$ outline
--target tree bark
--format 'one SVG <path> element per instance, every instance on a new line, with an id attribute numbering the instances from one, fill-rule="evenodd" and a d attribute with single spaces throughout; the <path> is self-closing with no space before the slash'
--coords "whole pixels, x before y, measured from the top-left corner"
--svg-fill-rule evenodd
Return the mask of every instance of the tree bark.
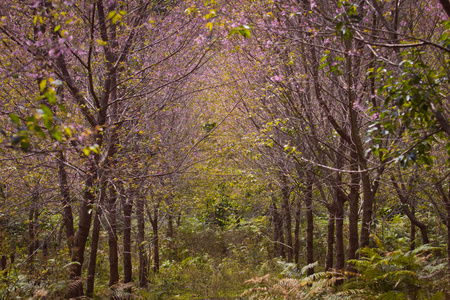
<path id="1" fill-rule="evenodd" d="M 34 253 L 37 249 L 37 225 L 38 213 L 37 206 L 39 195 L 36 189 L 32 191 L 31 199 L 31 203 L 28 218 L 28 233 L 29 237 L 28 246 L 28 260 L 29 272 L 32 273 L 34 269 Z"/>
<path id="2" fill-rule="evenodd" d="M 136 213 L 138 225 L 138 238 L 139 260 L 139 287 L 148 287 L 148 257 L 146 249 L 145 240 L 145 231 L 144 208 L 144 202 L 145 200 L 144 195 L 139 195 L 136 200 Z"/>
<path id="3" fill-rule="evenodd" d="M 74 250 L 72 254 L 70 269 L 70 283 L 67 290 L 67 298 L 75 298 L 83 295 L 83 285 L 81 277 L 82 271 L 82 266 L 84 262 L 84 255 L 86 244 L 89 234 L 92 218 L 92 214 L 91 212 L 93 203 L 95 198 L 93 192 L 95 186 L 94 182 L 96 177 L 97 171 L 96 164 L 92 161 L 86 178 L 83 199 L 80 206 L 78 229 L 75 235 L 74 244 Z"/>
<path id="4" fill-rule="evenodd" d="M 95 277 L 97 258 L 98 247 L 100 234 L 100 230 L 101 224 L 100 220 L 102 212 L 100 205 L 95 213 L 94 221 L 91 239 L 90 251 L 90 255 L 88 267 L 87 283 L 86 292 L 86 296 L 92 298 L 94 295 L 94 291 Z"/>
<path id="5" fill-rule="evenodd" d="M 336 231 L 336 270 L 343 270 L 345 266 L 345 258 L 344 235 L 344 204 L 346 199 L 343 193 L 344 188 L 343 185 L 342 175 L 338 172 L 336 175 L 336 186 L 334 194 L 335 204 Z M 345 147 L 345 142 L 341 137 L 339 144 L 339 151 L 336 155 L 336 165 L 338 169 L 343 168 L 343 159 L 345 155 L 346 151 Z M 356 241 L 358 241 L 358 231 L 357 227 L 355 231 L 353 228 L 353 234 L 356 234 Z"/>
<path id="6" fill-rule="evenodd" d="M 359 235 L 358 226 L 359 214 L 358 210 L 360 187 L 359 183 L 360 179 L 359 174 L 355 172 L 358 171 L 357 158 L 358 160 L 356 151 L 353 145 L 350 150 L 351 151 L 350 156 L 351 157 L 350 168 L 354 172 L 350 173 L 350 191 L 348 199 L 349 201 L 349 239 L 348 256 L 348 260 L 356 259 L 357 257 L 356 253 L 359 247 Z M 354 269 L 351 265 L 347 265 L 347 269 L 354 272 Z"/>
<path id="7" fill-rule="evenodd" d="M 334 249 L 335 239 L 334 241 L 335 229 L 336 210 L 336 206 L 335 204 L 336 200 L 332 200 L 334 201 L 329 205 L 328 210 L 329 215 L 328 219 L 327 230 L 327 247 L 326 254 L 325 267 L 325 271 L 327 271 L 333 268 Z M 336 235 L 338 235 L 337 232 Z M 337 243 L 336 246 L 337 248 Z"/>
<path id="8" fill-rule="evenodd" d="M 287 179 L 285 175 L 281 175 L 284 177 L 282 180 L 283 184 L 281 192 L 282 192 L 282 206 L 284 214 L 283 213 L 284 219 L 284 223 L 283 221 L 285 231 L 286 243 L 285 247 L 286 259 L 289 262 L 291 262 L 293 257 L 293 252 L 292 229 L 292 221 L 290 207 L 290 189 L 287 183 Z"/>
<path id="9" fill-rule="evenodd" d="M 416 227 L 412 221 L 410 221 L 410 249 L 411 251 L 415 249 L 415 243 Z M 415 198 L 411 199 L 410 206 L 412 215 L 415 217 L 415 203 L 414 199 Z"/>
<path id="10" fill-rule="evenodd" d="M 297 265 L 299 263 L 300 245 L 300 226 L 301 206 L 301 197 L 297 196 L 297 201 L 296 206 L 295 217 L 294 238 L 294 260 Z"/>
<path id="11" fill-rule="evenodd" d="M 426 224 L 425 224 L 415 217 L 413 213 L 411 212 L 407 206 L 408 204 L 408 198 L 410 197 L 410 193 L 406 191 L 405 192 L 405 188 L 401 189 L 400 188 L 395 180 L 396 179 L 392 176 L 391 175 L 391 180 L 393 185 L 402 204 L 402 209 L 409 219 L 411 223 L 419 228 L 421 232 L 423 244 L 429 244 L 428 232 Z"/>
<path id="12" fill-rule="evenodd" d="M 279 213 L 275 202 L 275 198 L 273 196 L 271 205 L 270 206 L 274 231 L 273 230 L 274 235 L 273 237 L 274 245 L 274 253 L 275 257 L 285 257 L 284 244 L 283 225 L 282 219 Z"/>
<path id="13" fill-rule="evenodd" d="M 149 217 L 152 228 L 153 236 L 152 240 L 153 250 L 153 272 L 155 273 L 159 272 L 160 261 L 159 254 L 159 233 L 158 222 L 159 206 L 158 204 L 154 204 L 153 209 L 153 218 L 151 211 L 147 207 L 147 213 Z"/>
<path id="14" fill-rule="evenodd" d="M 313 200 L 313 182 L 310 174 L 307 174 L 307 182 L 305 199 L 306 211 L 306 218 L 307 226 L 306 230 L 307 232 L 306 241 L 307 263 L 308 265 L 314 263 L 314 225 L 312 204 Z M 308 276 L 314 274 L 314 268 L 310 268 L 306 271 Z"/>
<path id="15" fill-rule="evenodd" d="M 450 1 L 446 0 L 439 0 L 441 4 L 446 12 L 448 16 L 449 18 L 450 16 Z"/>
<path id="16" fill-rule="evenodd" d="M 107 221 L 108 234 L 109 256 L 110 278 L 109 282 L 109 286 L 113 286 L 119 282 L 118 257 L 118 240 L 117 233 L 116 210 L 117 196 L 117 192 L 113 186 L 109 185 L 110 196 L 107 203 L 108 214 Z"/>
<path id="17" fill-rule="evenodd" d="M 447 258 L 450 266 L 450 202 L 447 197 L 447 202 L 446 200 L 445 205 L 447 213 L 447 253 L 448 254 Z"/>
<path id="18" fill-rule="evenodd" d="M 126 195 L 122 195 L 121 199 L 122 199 L 123 212 L 124 216 L 123 241 L 123 253 L 124 275 L 124 283 L 132 282 L 132 269 L 131 246 L 131 218 L 133 202 L 134 193 L 129 193 Z"/>
<path id="19" fill-rule="evenodd" d="M 59 150 L 58 154 L 57 165 L 58 165 L 59 185 L 61 197 L 61 203 L 63 207 L 63 218 L 64 226 L 66 234 L 69 253 L 71 256 L 73 252 L 74 242 L 74 232 L 73 215 L 70 196 L 69 188 L 67 178 L 67 173 L 65 167 L 66 159 L 63 152 Z"/>
<path id="20" fill-rule="evenodd" d="M 442 184 L 439 180 L 436 184 L 439 193 L 440 193 L 444 203 L 447 213 L 447 253 L 448 263 L 450 266 L 450 191 L 447 195 L 443 189 Z"/>
<path id="21" fill-rule="evenodd" d="M 336 198 L 336 270 L 343 270 L 345 266 L 345 258 L 344 235 L 344 205 L 345 199 L 341 193 L 341 191 L 337 191 L 335 196 Z M 356 238 L 357 236 L 357 228 L 356 230 Z"/>
<path id="22" fill-rule="evenodd" d="M 173 216 L 173 214 L 172 209 L 169 208 L 167 224 L 167 234 L 169 253 L 169 258 L 170 260 L 174 260 L 175 258 L 175 254 L 174 235 Z"/>
<path id="23" fill-rule="evenodd" d="M 1 255 L 1 270 L 3 274 L 3 276 L 7 277 L 7 270 L 6 272 L 7 266 L 7 256 L 5 255 Z"/>

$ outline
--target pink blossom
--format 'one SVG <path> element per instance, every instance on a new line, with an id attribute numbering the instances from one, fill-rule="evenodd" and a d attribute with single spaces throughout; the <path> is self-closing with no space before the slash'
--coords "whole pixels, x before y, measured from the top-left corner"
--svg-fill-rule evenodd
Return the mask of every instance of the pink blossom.
<path id="1" fill-rule="evenodd" d="M 281 75 L 275 75 L 274 77 L 273 75 L 270 79 L 271 81 L 276 82 L 281 82 L 283 78 L 282 77 Z"/>

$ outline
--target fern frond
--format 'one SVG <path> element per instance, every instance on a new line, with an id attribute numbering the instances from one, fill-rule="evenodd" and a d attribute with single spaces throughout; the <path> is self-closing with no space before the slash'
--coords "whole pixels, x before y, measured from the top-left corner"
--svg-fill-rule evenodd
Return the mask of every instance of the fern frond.
<path id="1" fill-rule="evenodd" d="M 305 266 L 301 269 L 301 274 L 304 275 L 307 271 L 307 270 L 315 268 L 318 264 L 318 261 L 315 262 L 310 264 L 309 264 Z"/>
<path id="2" fill-rule="evenodd" d="M 243 283 L 245 284 L 270 284 L 271 274 L 266 274 L 266 275 L 259 277 L 255 277 L 248 280 Z"/>
<path id="3" fill-rule="evenodd" d="M 431 244 L 425 244 L 411 251 L 412 254 L 415 255 L 420 254 L 418 253 L 428 252 L 441 251 L 444 249 L 440 247 L 436 247 L 429 245 Z"/>

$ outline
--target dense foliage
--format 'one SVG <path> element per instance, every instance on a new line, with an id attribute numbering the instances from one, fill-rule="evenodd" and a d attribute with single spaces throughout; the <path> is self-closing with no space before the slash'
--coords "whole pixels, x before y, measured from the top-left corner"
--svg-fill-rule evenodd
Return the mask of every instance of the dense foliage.
<path id="1" fill-rule="evenodd" d="M 446 0 L 256 0 L 252 1 L 188 0 L 7 0 L 0 2 L 0 299 L 114 298 L 127 299 L 448 299 L 450 252 L 450 114 L 449 89 L 450 2 Z"/>

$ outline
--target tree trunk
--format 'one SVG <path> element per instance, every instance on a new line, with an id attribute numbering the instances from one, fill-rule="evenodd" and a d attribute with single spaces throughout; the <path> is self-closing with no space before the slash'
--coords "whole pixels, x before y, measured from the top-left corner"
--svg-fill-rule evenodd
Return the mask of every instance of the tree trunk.
<path id="1" fill-rule="evenodd" d="M 69 188 L 67 178 L 67 173 L 65 167 L 66 159 L 63 152 L 59 151 L 57 160 L 59 180 L 59 185 L 61 197 L 61 203 L 63 207 L 63 219 L 67 240 L 69 255 L 72 255 L 73 251 L 74 243 L 74 232 L 73 215 L 70 196 Z"/>
<path id="2" fill-rule="evenodd" d="M 343 184 L 342 175 L 339 171 L 335 177 L 336 185 L 334 193 L 335 207 L 336 229 L 336 270 L 343 270 L 345 266 L 345 258 L 344 235 L 344 204 L 346 200 L 346 195 L 342 193 L 344 193 L 345 188 Z M 345 140 L 341 137 L 340 139 L 338 152 L 336 154 L 336 166 L 339 170 L 343 167 L 344 163 L 344 158 L 346 154 Z M 358 232 L 357 227 L 353 233 L 356 237 L 356 241 L 358 241 Z"/>
<path id="3" fill-rule="evenodd" d="M 6 272 L 7 266 L 7 256 L 5 255 L 1 255 L 1 270 L 3 274 L 4 277 L 8 276 L 7 275 L 7 270 Z"/>
<path id="4" fill-rule="evenodd" d="M 447 257 L 449 265 L 450 265 L 450 201 L 447 200 L 445 203 L 445 205 L 447 213 Z"/>
<path id="5" fill-rule="evenodd" d="M 359 247 L 359 237 L 358 226 L 359 214 L 358 210 L 360 186 L 359 185 L 360 178 L 358 173 L 356 171 L 358 170 L 357 159 L 357 155 L 356 151 L 352 145 L 350 156 L 351 158 L 350 169 L 355 172 L 350 173 L 351 180 L 350 185 L 350 191 L 348 199 L 349 203 L 349 239 L 348 256 L 348 260 L 356 259 L 357 257 L 356 253 Z M 355 271 L 351 264 L 346 267 L 350 271 Z"/>
<path id="6" fill-rule="evenodd" d="M 29 238 L 28 243 L 28 264 L 30 273 L 32 273 L 34 269 L 34 253 L 37 248 L 37 231 L 36 233 L 37 227 L 37 220 L 38 216 L 37 205 L 39 196 L 37 190 L 33 191 L 32 190 L 31 203 L 28 218 L 28 232 Z"/>
<path id="7" fill-rule="evenodd" d="M 287 180 L 283 174 L 283 178 L 282 197 L 283 199 L 282 206 L 284 214 L 283 213 L 284 219 L 284 223 L 283 221 L 285 231 L 286 243 L 285 247 L 286 259 L 289 262 L 291 262 L 293 257 L 293 252 L 292 229 L 292 221 L 290 207 L 290 189 L 286 182 Z"/>
<path id="8" fill-rule="evenodd" d="M 274 230 L 274 234 L 273 238 L 274 244 L 274 253 L 275 257 L 285 257 L 284 246 L 283 225 L 282 219 L 278 211 L 275 201 L 274 197 L 270 206 Z"/>
<path id="9" fill-rule="evenodd" d="M 132 270 L 131 247 L 131 217 L 132 211 L 133 201 L 132 197 L 134 197 L 133 193 L 127 193 L 129 194 L 121 196 L 122 202 L 124 218 L 123 239 L 123 252 L 124 274 L 124 283 L 132 282 Z"/>
<path id="10" fill-rule="evenodd" d="M 306 211 L 306 215 L 307 229 L 306 227 L 307 235 L 306 239 L 307 263 L 308 265 L 314 263 L 314 236 L 313 232 L 314 228 L 313 218 L 312 201 L 313 183 L 310 173 L 307 176 L 307 182 L 305 199 Z M 314 274 L 314 268 L 310 268 L 306 271 L 308 276 Z"/>
<path id="11" fill-rule="evenodd" d="M 370 236 L 372 221 L 373 208 L 374 198 L 374 194 L 371 187 L 369 175 L 367 171 L 363 171 L 361 174 L 361 178 L 363 191 L 362 219 L 360 241 L 360 247 L 368 247 L 370 243 Z"/>
<path id="12" fill-rule="evenodd" d="M 415 249 L 415 243 L 416 227 L 412 221 L 410 221 L 410 249 L 411 251 Z M 415 198 L 411 199 L 410 208 L 411 206 L 411 212 L 414 217 L 415 217 L 415 203 L 414 199 Z"/>
<path id="13" fill-rule="evenodd" d="M 109 185 L 110 196 L 107 203 L 108 215 L 106 224 L 108 229 L 109 258 L 110 275 L 109 286 L 113 286 L 119 282 L 118 257 L 118 243 L 117 230 L 116 213 L 117 193 L 113 185 Z"/>
<path id="14" fill-rule="evenodd" d="M 146 249 L 145 240 L 145 231 L 144 208 L 144 203 L 145 199 L 143 195 L 139 195 L 136 201 L 136 213 L 138 225 L 138 238 L 139 260 L 139 287 L 148 287 L 148 257 Z"/>
<path id="15" fill-rule="evenodd" d="M 450 1 L 446 0 L 439 0 L 441 4 L 446 12 L 448 17 L 450 17 Z"/>
<path id="16" fill-rule="evenodd" d="M 153 250 L 153 258 L 154 262 L 153 269 L 154 273 L 160 272 L 159 271 L 160 262 L 159 253 L 159 238 L 158 233 L 159 235 L 158 226 L 158 215 L 159 209 L 157 204 L 155 204 L 153 208 L 153 218 L 149 209 L 147 207 L 147 212 L 152 226 L 153 236 L 152 240 Z"/>
<path id="17" fill-rule="evenodd" d="M 168 211 L 167 230 L 167 234 L 169 253 L 169 259 L 173 261 L 176 257 L 176 252 L 174 240 L 174 226 L 173 215 L 174 211 L 173 206 L 173 199 L 171 199 L 169 204 L 168 205 Z"/>
<path id="18" fill-rule="evenodd" d="M 429 244 L 428 232 L 427 227 L 425 224 L 415 217 L 413 213 L 411 212 L 407 206 L 408 204 L 408 198 L 410 197 L 410 193 L 406 191 L 405 187 L 403 185 L 401 190 L 393 176 L 391 176 L 391 181 L 393 185 L 402 204 L 402 209 L 409 219 L 411 223 L 419 228 L 421 232 L 423 244 Z"/>
<path id="19" fill-rule="evenodd" d="M 327 227 L 327 247 L 326 254 L 325 267 L 325 271 L 327 271 L 333 268 L 334 245 L 335 224 L 336 214 L 336 208 L 335 201 L 337 200 L 333 200 L 333 203 L 330 204 L 328 208 L 329 215 Z M 336 235 L 338 235 L 337 232 Z M 337 248 L 337 243 L 336 246 Z"/>
<path id="20" fill-rule="evenodd" d="M 448 194 L 447 195 L 443 189 L 442 184 L 439 180 L 436 184 L 439 193 L 440 193 L 444 203 L 447 213 L 446 224 L 447 222 L 447 249 L 448 263 L 450 266 L 450 193 Z"/>
<path id="21" fill-rule="evenodd" d="M 95 198 L 93 192 L 95 186 L 94 182 L 96 177 L 97 171 L 96 164 L 92 161 L 85 183 L 83 198 L 81 202 L 79 216 L 78 229 L 75 235 L 74 244 L 74 250 L 72 254 L 70 269 L 70 283 L 67 290 L 67 298 L 75 298 L 83 295 L 83 285 L 81 277 L 82 271 L 82 266 L 84 262 L 84 255 L 86 244 L 89 234 L 92 218 L 92 214 L 91 212 L 93 203 Z"/>
<path id="22" fill-rule="evenodd" d="M 297 196 L 297 201 L 296 206 L 295 217 L 294 238 L 294 260 L 297 265 L 299 263 L 300 245 L 300 226 L 301 206 L 301 197 Z"/>
<path id="23" fill-rule="evenodd" d="M 95 275 L 96 269 L 97 256 L 98 248 L 100 233 L 101 222 L 100 221 L 101 215 L 102 213 L 100 205 L 95 213 L 94 221 L 91 239 L 90 251 L 90 255 L 88 267 L 87 283 L 86 292 L 86 296 L 92 298 L 94 294 Z"/>

